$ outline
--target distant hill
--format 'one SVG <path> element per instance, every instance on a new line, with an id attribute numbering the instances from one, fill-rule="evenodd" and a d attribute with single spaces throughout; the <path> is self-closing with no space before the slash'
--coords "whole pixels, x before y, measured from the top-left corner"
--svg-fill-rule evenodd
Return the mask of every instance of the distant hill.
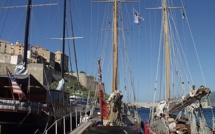
<path id="1" fill-rule="evenodd" d="M 209 97 L 211 103 L 211 107 L 212 105 L 214 108 L 215 104 L 215 91 L 211 92 L 211 93 Z"/>

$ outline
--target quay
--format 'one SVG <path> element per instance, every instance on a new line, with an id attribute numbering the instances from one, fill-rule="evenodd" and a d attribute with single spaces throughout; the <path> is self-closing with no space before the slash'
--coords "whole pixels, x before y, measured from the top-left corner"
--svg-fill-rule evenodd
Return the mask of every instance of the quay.
<path id="1" fill-rule="evenodd" d="M 73 130 L 70 134 L 82 134 L 85 130 L 91 126 L 92 126 L 92 122 L 84 122 L 79 125 L 81 126 L 79 126 Z"/>

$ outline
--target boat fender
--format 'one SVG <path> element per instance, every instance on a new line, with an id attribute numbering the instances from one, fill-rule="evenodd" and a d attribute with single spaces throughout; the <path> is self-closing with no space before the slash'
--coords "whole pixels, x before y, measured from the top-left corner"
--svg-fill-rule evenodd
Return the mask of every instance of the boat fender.
<path id="1" fill-rule="evenodd" d="M 144 129 L 144 123 L 145 122 L 141 121 L 141 127 L 143 131 Z"/>

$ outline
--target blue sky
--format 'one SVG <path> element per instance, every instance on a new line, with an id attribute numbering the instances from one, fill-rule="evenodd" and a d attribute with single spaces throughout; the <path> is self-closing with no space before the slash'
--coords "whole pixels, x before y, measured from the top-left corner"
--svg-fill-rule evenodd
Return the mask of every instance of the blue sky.
<path id="1" fill-rule="evenodd" d="M 158 49 L 160 30 L 160 19 L 161 11 L 158 10 L 154 11 L 144 10 L 145 7 L 159 7 L 161 4 L 160 0 L 140 0 L 140 3 L 124 3 L 121 5 L 123 14 L 123 24 L 126 29 L 125 32 L 126 49 L 129 56 L 129 65 L 132 73 L 131 74 L 136 95 L 138 101 L 152 101 L 153 91 L 155 84 L 156 69 Z M 112 42 L 111 17 L 112 5 L 107 3 L 92 3 L 91 0 L 72 0 L 73 23 L 75 36 L 80 36 L 84 38 L 75 40 L 76 44 L 78 67 L 79 72 L 84 71 L 88 74 L 97 77 L 97 59 L 102 58 L 103 79 L 107 92 L 110 93 L 111 89 L 111 57 Z M 204 1 L 196 0 L 191 0 L 187 1 L 183 1 L 186 7 L 186 16 L 188 19 L 200 61 L 207 87 L 209 87 L 213 92 L 215 89 L 215 63 L 214 59 L 215 55 L 214 51 L 215 49 L 215 15 L 214 0 L 208 0 Z M 29 44 L 42 46 L 53 52 L 60 50 L 62 42 L 57 40 L 50 40 L 46 38 L 62 37 L 62 0 L 32 0 L 32 4 L 45 3 L 58 3 L 58 6 L 38 7 L 32 7 L 31 24 Z M 25 15 L 25 8 L 15 8 L 13 9 L 0 9 L 0 39 L 15 43 L 18 39 L 22 44 L 24 41 Z M 185 46 L 185 54 L 189 63 L 194 83 L 197 87 L 204 83 L 194 50 L 192 46 L 192 42 L 190 39 Z M 120 63 L 124 64 L 120 66 L 120 83 L 119 87 L 124 93 L 124 81 L 126 81 L 127 88 L 129 88 L 131 84 L 129 77 L 123 78 L 127 72 L 125 59 L 122 58 L 124 53 L 120 51 L 119 57 Z M 19 5 L 26 5 L 28 0 L 0 0 L 0 6 Z M 132 9 L 135 8 L 144 18 L 144 20 L 141 27 L 133 23 L 133 16 Z M 123 48 L 123 37 L 121 31 L 119 35 L 120 48 Z M 72 70 L 75 70 L 73 50 L 71 48 L 72 66 Z M 68 11 L 67 17 L 68 19 L 68 33 L 71 37 L 71 30 Z M 174 6 L 181 6 L 180 1 L 178 0 Z M 179 9 L 178 17 L 181 19 L 180 12 L 183 10 Z M 185 34 L 184 38 L 189 38 L 191 37 Z M 128 96 L 131 97 L 132 92 L 128 92 Z M 68 55 L 68 48 L 66 44 L 66 52 Z M 72 48 L 71 42 L 70 40 L 70 47 Z M 123 26 L 119 23 L 120 28 Z M 182 27 L 179 31 L 183 31 Z M 159 92 L 156 94 L 163 93 L 163 92 Z"/>

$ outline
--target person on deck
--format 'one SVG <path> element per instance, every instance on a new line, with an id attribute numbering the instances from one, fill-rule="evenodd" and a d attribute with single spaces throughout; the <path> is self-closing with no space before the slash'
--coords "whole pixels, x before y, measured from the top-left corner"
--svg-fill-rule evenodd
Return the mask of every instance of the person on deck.
<path id="1" fill-rule="evenodd" d="M 118 90 L 114 92 L 110 95 L 110 96 L 108 100 L 108 103 L 110 103 L 110 117 L 109 115 L 110 119 L 110 125 L 120 125 L 121 121 L 121 100 L 123 96 L 122 97 L 121 92 L 122 91 Z"/>

